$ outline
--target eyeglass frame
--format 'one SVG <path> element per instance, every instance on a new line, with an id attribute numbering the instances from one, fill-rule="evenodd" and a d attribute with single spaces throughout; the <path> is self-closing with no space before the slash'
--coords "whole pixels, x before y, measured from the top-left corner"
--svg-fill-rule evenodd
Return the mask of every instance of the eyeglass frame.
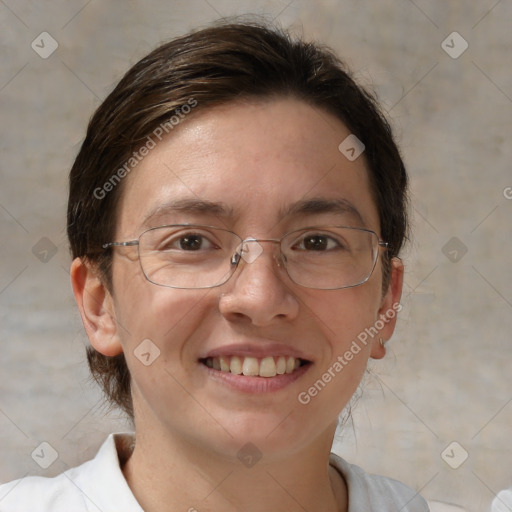
<path id="1" fill-rule="evenodd" d="M 135 239 L 122 242 L 110 242 L 101 245 L 102 249 L 109 249 L 115 247 L 127 247 L 138 246 L 137 253 L 140 267 L 144 276 L 148 282 L 157 286 L 175 289 L 187 289 L 191 290 L 216 288 L 227 283 L 235 273 L 242 258 L 241 256 L 235 260 L 235 256 L 239 254 L 236 250 L 230 259 L 231 265 L 235 265 L 228 278 L 222 282 L 211 286 L 193 287 L 174 286 L 157 283 L 149 279 L 142 265 L 140 254 L 140 238 L 147 232 L 163 228 L 178 227 L 185 227 L 208 228 L 224 231 L 237 237 L 240 241 L 239 247 L 248 242 L 270 242 L 279 244 L 280 254 L 280 259 L 289 278 L 293 283 L 305 288 L 329 291 L 357 287 L 367 282 L 373 273 L 378 259 L 379 249 L 381 247 L 387 250 L 391 248 L 389 243 L 382 240 L 375 231 L 365 228 L 341 225 L 308 226 L 286 232 L 280 239 L 258 239 L 251 237 L 243 239 L 236 233 L 230 230 L 216 226 L 195 224 L 168 224 L 149 228 L 145 230 Z M 281 257 L 283 256 L 281 244 L 283 240 L 289 235 L 296 232 L 310 230 L 332 228 L 340 228 L 361 231 L 375 235 L 377 242 L 377 250 L 373 265 L 367 277 L 359 283 L 335 288 L 318 288 L 297 283 L 290 275 L 285 260 Z"/>

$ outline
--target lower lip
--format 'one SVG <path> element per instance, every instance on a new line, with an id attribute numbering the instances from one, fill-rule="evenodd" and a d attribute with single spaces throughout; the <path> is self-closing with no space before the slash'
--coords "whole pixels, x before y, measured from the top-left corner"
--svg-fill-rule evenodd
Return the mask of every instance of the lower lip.
<path id="1" fill-rule="evenodd" d="M 252 394 L 259 394 L 277 391 L 291 384 L 304 375 L 309 369 L 312 363 L 305 364 L 289 374 L 276 375 L 275 377 L 270 377 L 248 376 L 233 374 L 229 372 L 224 372 L 210 368 L 200 362 L 200 366 L 208 373 L 208 377 L 239 391 Z"/>

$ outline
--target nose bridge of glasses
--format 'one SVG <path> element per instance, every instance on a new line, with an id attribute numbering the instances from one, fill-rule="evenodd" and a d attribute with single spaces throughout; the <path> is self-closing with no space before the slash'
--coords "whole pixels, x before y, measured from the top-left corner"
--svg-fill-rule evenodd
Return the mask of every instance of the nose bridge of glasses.
<path id="1" fill-rule="evenodd" d="M 250 263 L 254 262 L 263 252 L 263 247 L 261 244 L 262 242 L 276 244 L 280 245 L 281 241 L 278 239 L 257 239 L 252 237 L 248 237 L 243 240 L 238 246 L 235 253 L 235 257 L 239 260 L 241 257 L 245 262 Z M 278 260 L 277 260 L 279 265 L 279 258 Z"/>

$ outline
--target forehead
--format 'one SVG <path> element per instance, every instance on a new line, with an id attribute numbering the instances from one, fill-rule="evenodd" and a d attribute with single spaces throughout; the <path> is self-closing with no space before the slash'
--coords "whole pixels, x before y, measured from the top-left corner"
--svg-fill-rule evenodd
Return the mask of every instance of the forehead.
<path id="1" fill-rule="evenodd" d="M 276 99 L 256 102 L 238 102 L 199 111 L 186 119 L 150 151 L 125 179 L 118 216 L 117 232 L 127 236 L 137 236 L 143 228 L 169 223 L 213 217 L 234 228 L 241 224 L 264 231 L 280 222 L 299 217 L 326 215 L 329 211 L 346 220 L 345 224 L 357 224 L 378 230 L 379 223 L 375 205 L 372 199 L 364 155 L 351 162 L 337 148 L 350 132 L 340 120 L 322 110 L 295 99 Z"/>

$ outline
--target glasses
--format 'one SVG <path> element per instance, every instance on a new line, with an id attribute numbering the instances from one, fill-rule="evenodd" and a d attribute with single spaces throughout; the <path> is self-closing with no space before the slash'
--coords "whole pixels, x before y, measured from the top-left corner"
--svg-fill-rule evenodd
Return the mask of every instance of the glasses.
<path id="1" fill-rule="evenodd" d="M 278 265 L 283 266 L 291 280 L 300 286 L 316 289 L 329 290 L 353 287 L 363 284 L 369 279 L 375 267 L 380 248 L 389 248 L 388 243 L 381 240 L 375 232 L 366 229 L 341 226 L 308 227 L 286 233 L 281 239 L 265 239 L 243 238 L 228 230 L 211 226 L 184 224 L 155 227 L 146 230 L 135 240 L 102 244 L 102 248 L 138 246 L 138 254 L 141 268 L 147 280 L 156 285 L 181 289 L 196 289 L 217 287 L 227 282 L 235 272 L 242 260 L 249 264 L 255 261 L 263 251 L 262 243 L 279 244 L 280 250 Z"/>

